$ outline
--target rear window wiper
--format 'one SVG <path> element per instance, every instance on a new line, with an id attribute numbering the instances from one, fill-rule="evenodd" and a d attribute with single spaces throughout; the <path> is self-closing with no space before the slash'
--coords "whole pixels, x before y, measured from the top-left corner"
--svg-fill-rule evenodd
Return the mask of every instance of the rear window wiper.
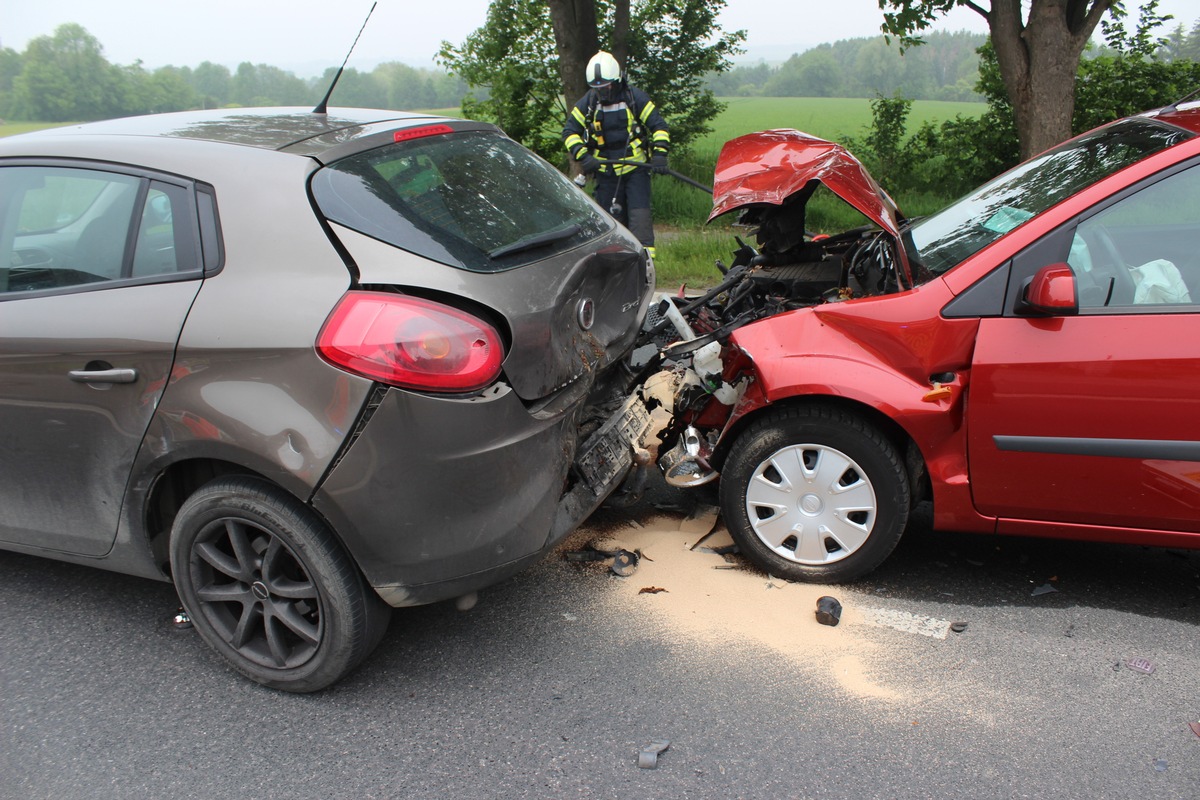
<path id="1" fill-rule="evenodd" d="M 488 257 L 494 259 L 558 242 L 571 237 L 580 232 L 580 224 L 572 223 L 563 227 L 542 233 L 535 236 L 502 246 L 488 252 Z"/>

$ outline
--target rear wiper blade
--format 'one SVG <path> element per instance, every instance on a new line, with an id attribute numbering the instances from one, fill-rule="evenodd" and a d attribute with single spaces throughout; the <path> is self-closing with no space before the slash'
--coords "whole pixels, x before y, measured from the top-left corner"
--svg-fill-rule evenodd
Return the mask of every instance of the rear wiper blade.
<path id="1" fill-rule="evenodd" d="M 494 259 L 554 243 L 572 237 L 581 230 L 578 223 L 572 223 L 560 228 L 545 232 L 541 234 L 500 247 L 488 252 L 488 256 Z"/>

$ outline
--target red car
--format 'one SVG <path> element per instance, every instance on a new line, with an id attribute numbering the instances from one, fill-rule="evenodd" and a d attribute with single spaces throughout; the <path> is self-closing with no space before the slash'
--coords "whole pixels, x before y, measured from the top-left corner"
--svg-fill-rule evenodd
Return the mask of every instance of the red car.
<path id="1" fill-rule="evenodd" d="M 1118 121 L 1077 137 L 1009 171 L 931 217 L 906 220 L 855 159 L 837 145 L 786 129 L 752 134 L 727 143 L 717 163 L 713 217 L 736 210 L 755 231 L 757 247 L 743 245 L 720 285 L 700 299 L 662 301 L 648 328 L 663 342 L 660 373 L 643 391 L 650 404 L 665 404 L 672 415 L 662 440 L 660 466 L 673 486 L 696 486 L 718 478 L 723 516 L 745 555 L 772 574 L 805 581 L 838 582 L 856 579 L 879 565 L 897 545 L 915 503 L 930 499 L 937 529 L 1200 548 L 1200 111 L 1194 102 Z M 810 236 L 804 229 L 805 202 L 822 185 L 868 216 L 873 225 L 830 237 Z"/>

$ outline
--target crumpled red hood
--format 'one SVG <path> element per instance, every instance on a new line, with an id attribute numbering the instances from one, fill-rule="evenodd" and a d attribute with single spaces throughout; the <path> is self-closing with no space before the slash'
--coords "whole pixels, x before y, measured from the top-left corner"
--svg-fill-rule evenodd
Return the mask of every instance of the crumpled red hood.
<path id="1" fill-rule="evenodd" d="M 721 150 L 715 170 L 713 210 L 709 220 L 736 209 L 755 203 L 780 204 L 813 180 L 817 180 L 886 231 L 898 237 L 899 213 L 893 201 L 879 186 L 858 160 L 840 145 L 792 129 L 774 129 L 745 135 L 728 141 Z"/>

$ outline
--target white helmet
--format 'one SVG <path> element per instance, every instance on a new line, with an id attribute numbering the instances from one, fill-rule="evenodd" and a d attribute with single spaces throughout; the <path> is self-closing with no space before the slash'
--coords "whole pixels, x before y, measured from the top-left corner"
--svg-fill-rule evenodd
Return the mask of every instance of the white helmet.
<path id="1" fill-rule="evenodd" d="M 621 75 L 620 67 L 616 59 L 609 52 L 601 51 L 593 56 L 588 63 L 586 70 L 587 83 L 594 88 L 599 88 L 612 83 L 620 79 Z"/>

